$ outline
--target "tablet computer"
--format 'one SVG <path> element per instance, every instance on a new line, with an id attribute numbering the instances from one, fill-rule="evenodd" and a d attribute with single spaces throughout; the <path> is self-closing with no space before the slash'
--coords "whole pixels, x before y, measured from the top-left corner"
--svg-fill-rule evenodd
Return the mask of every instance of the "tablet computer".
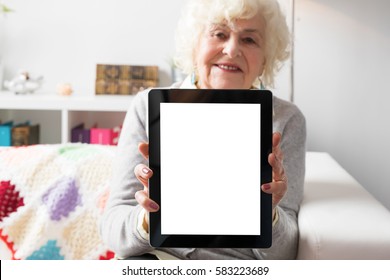
<path id="1" fill-rule="evenodd" d="M 149 165 L 154 174 L 149 181 L 149 196 L 160 205 L 159 212 L 150 213 L 149 225 L 150 243 L 153 247 L 221 248 L 266 248 L 272 245 L 272 196 L 261 191 L 261 184 L 272 181 L 272 169 L 268 162 L 268 156 L 272 151 L 272 119 L 273 115 L 272 92 L 265 90 L 207 90 L 185 89 L 154 89 L 149 92 L 148 101 Z"/>

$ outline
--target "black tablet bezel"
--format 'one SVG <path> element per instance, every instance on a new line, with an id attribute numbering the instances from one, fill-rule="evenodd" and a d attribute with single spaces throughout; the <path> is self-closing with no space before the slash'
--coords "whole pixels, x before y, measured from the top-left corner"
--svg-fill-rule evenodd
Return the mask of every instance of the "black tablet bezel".
<path id="1" fill-rule="evenodd" d="M 149 144 L 149 166 L 153 171 L 153 175 L 149 182 L 149 196 L 160 205 L 161 200 L 160 185 L 161 187 L 160 150 L 160 104 L 169 102 L 180 103 L 221 103 L 254 104 L 261 104 L 261 166 L 261 184 L 267 183 L 272 181 L 272 168 L 268 162 L 268 155 L 272 152 L 273 114 L 273 100 L 272 93 L 267 90 L 208 90 L 186 89 L 153 89 L 149 92 L 148 101 L 148 122 Z M 150 243 L 152 247 L 198 248 L 269 248 L 272 243 L 272 196 L 261 191 L 261 235 L 161 235 L 161 211 L 163 211 L 163 206 L 161 206 L 159 211 L 154 213 L 150 213 L 149 225 Z"/>

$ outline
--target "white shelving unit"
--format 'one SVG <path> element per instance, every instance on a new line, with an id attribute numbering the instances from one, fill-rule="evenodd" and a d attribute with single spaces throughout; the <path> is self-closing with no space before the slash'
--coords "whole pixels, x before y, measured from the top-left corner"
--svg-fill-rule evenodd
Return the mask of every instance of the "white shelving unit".
<path id="1" fill-rule="evenodd" d="M 40 130 L 40 142 L 44 144 L 65 143 L 70 141 L 70 129 L 80 123 L 84 123 L 86 127 L 90 127 L 96 124 L 100 127 L 113 127 L 122 124 L 127 110 L 134 96 L 61 96 L 53 94 L 33 94 L 17 95 L 13 93 L 1 91 L 0 94 L 0 119 L 4 122 L 12 120 L 16 123 L 29 120 L 32 124 L 39 123 L 41 127 Z"/>

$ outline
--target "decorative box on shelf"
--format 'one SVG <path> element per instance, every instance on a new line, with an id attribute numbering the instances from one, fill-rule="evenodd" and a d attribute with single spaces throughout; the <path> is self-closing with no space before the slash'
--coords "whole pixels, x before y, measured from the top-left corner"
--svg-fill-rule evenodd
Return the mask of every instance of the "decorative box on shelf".
<path id="1" fill-rule="evenodd" d="M 81 123 L 71 129 L 71 142 L 76 143 L 91 143 L 90 138 L 90 129 L 86 128 L 84 124 L 85 123 Z"/>
<path id="2" fill-rule="evenodd" d="M 102 64 L 98 64 L 96 68 L 96 76 L 95 93 L 98 95 L 132 95 L 147 88 L 158 86 L 158 66 L 151 66 L 147 65 L 143 66 L 139 65 L 120 65 Z"/>
<path id="3" fill-rule="evenodd" d="M 113 145 L 117 145 L 119 138 L 119 137 L 121 130 L 121 126 L 117 126 L 113 128 L 101 128 L 95 127 L 97 128 L 91 128 L 91 142 L 92 144 Z"/>

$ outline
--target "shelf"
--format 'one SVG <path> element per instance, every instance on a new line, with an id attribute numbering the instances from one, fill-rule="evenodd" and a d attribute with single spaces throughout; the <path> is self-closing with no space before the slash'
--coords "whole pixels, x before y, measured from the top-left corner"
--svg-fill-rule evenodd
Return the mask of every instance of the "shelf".
<path id="1" fill-rule="evenodd" d="M 84 97 L 80 96 L 64 96 L 45 94 L 24 94 L 17 95 L 13 93 L 1 91 L 0 94 L 0 109 L 6 109 L 37 110 L 63 110 L 61 109 L 79 111 L 117 111 L 122 112 L 127 110 L 134 96 L 88 96 Z"/>
<path id="2" fill-rule="evenodd" d="M 80 123 L 84 123 L 88 128 L 96 123 L 101 127 L 113 127 L 122 124 L 127 110 L 135 96 L 74 96 L 64 96 L 45 94 L 25 94 L 17 95 L 10 92 L 0 91 L 0 118 L 4 121 L 13 120 L 17 123 L 29 120 L 33 123 L 39 123 L 41 126 L 41 137 L 40 141 L 42 144 L 59 143 L 65 143 L 70 141 L 70 132 L 72 127 Z"/>

